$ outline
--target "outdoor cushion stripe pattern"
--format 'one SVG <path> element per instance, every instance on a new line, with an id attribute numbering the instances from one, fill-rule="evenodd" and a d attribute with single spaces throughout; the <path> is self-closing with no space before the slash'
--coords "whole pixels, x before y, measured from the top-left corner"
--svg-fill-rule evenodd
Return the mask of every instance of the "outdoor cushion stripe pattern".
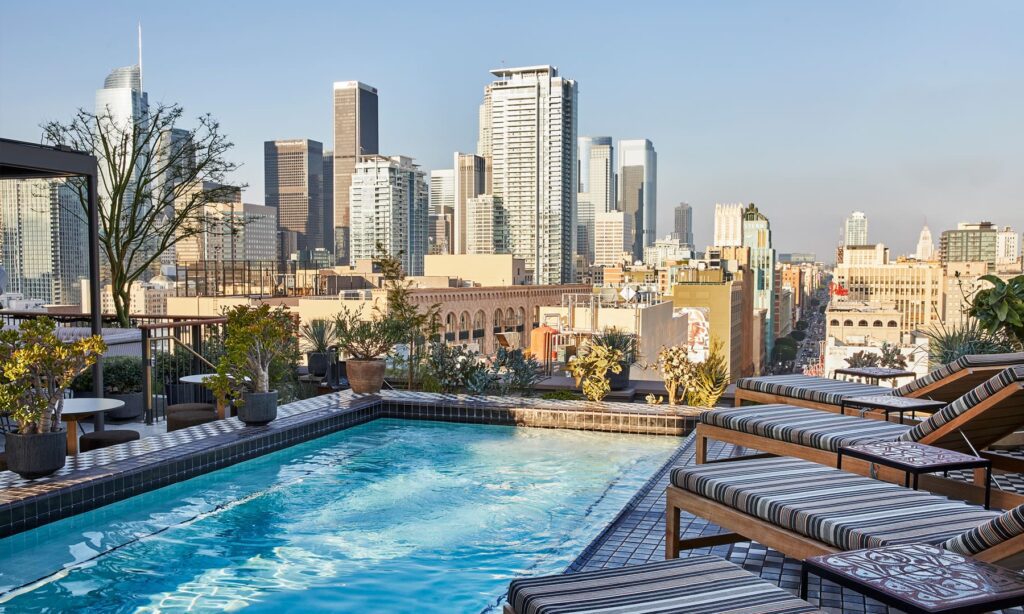
<path id="1" fill-rule="evenodd" d="M 838 406 L 845 397 L 890 394 L 894 392 L 892 388 L 877 386 L 854 382 L 795 374 L 739 379 L 736 386 L 741 389 Z"/>
<path id="2" fill-rule="evenodd" d="M 784 405 L 759 405 L 750 407 L 713 409 L 702 412 L 698 418 L 701 423 L 726 429 L 823 450 L 837 452 L 840 447 L 862 442 L 885 441 L 897 440 L 912 427 L 882 420 L 863 418 L 853 415 L 840 415 L 813 409 Z"/>
<path id="3" fill-rule="evenodd" d="M 1008 386 L 1024 381 L 1024 365 L 1005 369 L 982 384 L 976 387 L 924 421 L 916 425 L 901 436 L 900 440 L 911 441 L 919 441 L 943 425 L 955 419 L 989 397 Z"/>
<path id="4" fill-rule="evenodd" d="M 907 489 L 900 486 L 798 459 L 784 458 L 768 458 L 677 468 L 670 473 L 673 485 L 783 528 L 843 550 L 849 550 L 907 543 L 926 543 L 936 545 L 951 540 L 1000 516 L 998 512 L 924 492 Z"/>
<path id="5" fill-rule="evenodd" d="M 815 608 L 784 590 L 722 559 L 712 556 L 696 556 L 687 558 L 584 573 L 517 579 L 510 584 L 508 601 L 517 614 L 579 614 L 589 612 L 609 614 L 691 613 L 698 614 L 754 612 L 769 614 L 816 612 Z"/>
<path id="6" fill-rule="evenodd" d="M 1007 511 L 998 517 L 961 535 L 946 541 L 941 546 L 946 549 L 960 554 L 971 555 L 976 554 L 1001 543 L 1013 537 L 1024 534 L 1024 511 L 1021 506 Z"/>
<path id="7" fill-rule="evenodd" d="M 964 356 L 948 364 L 933 370 L 924 376 L 899 387 L 893 393 L 898 396 L 909 396 L 921 389 L 931 385 L 962 370 L 972 368 L 991 367 L 1024 365 L 1024 352 L 984 355 L 970 355 Z"/>

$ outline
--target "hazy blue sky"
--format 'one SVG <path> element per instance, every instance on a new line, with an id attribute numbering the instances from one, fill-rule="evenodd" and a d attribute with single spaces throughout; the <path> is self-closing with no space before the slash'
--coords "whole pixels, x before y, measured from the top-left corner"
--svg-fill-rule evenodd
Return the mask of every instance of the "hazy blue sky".
<path id="1" fill-rule="evenodd" d="M 770 217 L 778 250 L 832 252 L 842 217 L 855 208 L 868 212 L 871 237 L 902 251 L 912 250 L 925 217 L 935 234 L 961 220 L 984 219 L 1024 229 L 1024 2 L 894 2 L 889 0 L 834 2 L 462 2 L 103 2 L 22 2 L 5 5 L 0 23 L 0 136 L 38 141 L 41 121 L 69 117 L 79 105 L 92 109 L 94 94 L 111 68 L 136 62 L 135 21 L 144 24 L 144 83 L 152 101 L 181 102 L 189 113 L 212 112 L 235 143 L 249 202 L 263 202 L 262 142 L 269 139 L 305 137 L 331 143 L 331 82 L 359 79 L 380 89 L 381 152 L 414 156 L 425 169 L 449 167 L 453 150 L 475 151 L 477 108 L 492 67 L 551 63 L 579 83 L 580 134 L 652 139 L 659 154 L 659 235 L 670 231 L 672 207 L 684 199 L 693 205 L 698 246 L 710 241 L 714 202 L 755 201 Z"/>

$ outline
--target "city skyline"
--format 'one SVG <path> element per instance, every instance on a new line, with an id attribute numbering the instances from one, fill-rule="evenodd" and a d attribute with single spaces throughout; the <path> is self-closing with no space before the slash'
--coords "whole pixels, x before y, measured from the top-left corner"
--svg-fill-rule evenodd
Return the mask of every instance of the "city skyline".
<path id="1" fill-rule="evenodd" d="M 212 7 L 210 24 L 197 26 L 200 44 L 183 48 L 153 9 L 142 7 L 63 20 L 32 6 L 12 6 L 10 27 L 0 39 L 0 58 L 33 57 L 31 64 L 0 60 L 0 71 L 8 85 L 0 94 L 0 131 L 11 137 L 38 142 L 40 122 L 69 117 L 77 107 L 91 108 L 94 93 L 110 70 L 135 62 L 135 23 L 141 19 L 146 37 L 146 88 L 152 101 L 181 102 L 190 115 L 210 111 L 237 145 L 232 156 L 244 165 L 236 179 L 247 184 L 246 201 L 263 202 L 262 142 L 303 137 L 331 144 L 331 89 L 333 81 L 360 80 L 380 90 L 380 151 L 400 151 L 416 157 L 426 171 L 449 167 L 451 151 L 476 151 L 477 106 L 491 68 L 546 63 L 580 82 L 580 134 L 610 134 L 617 139 L 650 138 L 659 153 L 658 236 L 671 232 L 674 204 L 684 200 L 694 207 L 695 241 L 699 250 L 710 242 L 714 202 L 753 202 L 772 217 L 777 245 L 789 251 L 814 251 L 826 258 L 837 242 L 836 228 L 852 210 L 861 210 L 878 223 L 877 239 L 901 253 L 914 252 L 914 232 L 926 218 L 935 232 L 955 227 L 968 207 L 976 217 L 1019 227 L 1024 178 L 1012 174 L 1024 161 L 1017 143 L 1024 124 L 1010 106 L 1024 87 L 1013 75 L 1021 72 L 1024 47 L 1012 34 L 1022 6 L 992 2 L 975 11 L 959 5 L 875 4 L 804 11 L 795 3 L 737 7 L 664 6 L 657 24 L 608 9 L 601 19 L 560 8 L 550 18 L 573 20 L 581 37 L 599 21 L 631 31 L 651 27 L 651 50 L 591 58 L 565 41 L 530 43 L 506 35 L 485 41 L 472 59 L 448 52 L 458 41 L 439 43 L 454 6 L 397 25 L 414 34 L 406 44 L 384 54 L 291 54 L 267 51 L 254 44 L 265 31 L 281 34 L 300 12 L 236 14 L 227 7 Z M 279 88 L 261 88 L 261 104 L 241 103 L 242 87 L 266 67 L 280 69 Z M 253 43 L 201 35 L 221 18 L 234 20 Z M 436 62 L 445 57 L 445 78 L 430 82 L 415 78 L 420 62 Z M 90 27 L 103 25 L 104 43 L 67 51 Z M 61 74 L 60 97 L 30 86 L 40 75 Z M 670 24 L 692 34 L 685 53 L 665 40 Z M 418 63 L 403 61 L 424 35 L 411 27 L 434 31 Z M 57 44 L 32 37 L 32 24 L 46 25 Z M 355 48 L 369 48 L 370 33 L 356 33 Z M 313 41 L 313 49 L 330 49 L 327 38 Z M 525 22 L 525 16 L 510 15 L 509 28 Z M 678 74 L 676 86 L 654 76 Z M 819 49 L 814 60 L 803 59 L 810 46 Z M 605 78 L 616 70 L 627 82 Z M 872 32 L 853 26 L 871 23 Z"/>

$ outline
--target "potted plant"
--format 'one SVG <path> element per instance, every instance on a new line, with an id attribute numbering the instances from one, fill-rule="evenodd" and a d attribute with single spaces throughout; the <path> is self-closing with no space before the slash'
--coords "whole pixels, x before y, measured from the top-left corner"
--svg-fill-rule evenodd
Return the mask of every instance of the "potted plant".
<path id="1" fill-rule="evenodd" d="M 18 426 L 17 432 L 7 433 L 5 443 L 8 469 L 27 479 L 34 479 L 51 474 L 64 466 L 66 458 L 66 434 L 62 429 L 61 416 L 65 391 L 77 375 L 94 364 L 107 348 L 100 336 L 85 337 L 69 343 L 57 338 L 54 320 L 44 317 L 23 322 L 18 330 L 0 331 L 0 409 L 11 415 Z"/>
<path id="2" fill-rule="evenodd" d="M 309 373 L 315 376 L 322 377 L 326 375 L 329 364 L 329 352 L 336 339 L 335 326 L 333 321 L 317 319 L 302 325 L 299 332 L 307 348 L 307 358 Z"/>
<path id="3" fill-rule="evenodd" d="M 668 405 L 675 405 L 684 398 L 685 393 L 696 376 L 696 365 L 689 359 L 687 346 L 674 346 L 672 347 L 663 347 L 659 353 L 658 360 L 658 368 L 662 375 L 665 387 L 668 394 Z"/>
<path id="4" fill-rule="evenodd" d="M 224 352 L 218 363 L 217 372 L 208 383 L 221 404 L 233 399 L 238 411 L 238 418 L 248 425 L 265 425 L 277 417 L 278 389 L 271 390 L 271 367 L 276 361 L 293 358 L 297 353 L 296 330 L 295 321 L 284 307 L 273 309 L 266 303 L 256 307 L 245 305 L 236 306 L 226 312 L 227 321 L 225 325 Z"/>
<path id="5" fill-rule="evenodd" d="M 124 407 L 106 412 L 105 417 L 112 420 L 128 420 L 141 416 L 143 412 L 143 370 L 140 358 L 129 356 L 116 356 L 102 359 L 103 369 L 104 397 L 124 401 Z M 93 397 L 93 383 L 91 370 L 87 370 L 76 377 L 71 385 L 76 397 Z"/>
<path id="6" fill-rule="evenodd" d="M 613 372 L 608 376 L 610 389 L 614 391 L 623 390 L 629 387 L 630 381 L 630 366 L 635 362 L 637 353 L 637 337 L 620 329 L 613 327 L 608 329 L 593 339 L 593 343 L 612 349 L 619 350 L 623 356 L 620 370 Z"/>
<path id="7" fill-rule="evenodd" d="M 607 376 L 609 372 L 618 373 L 622 370 L 623 354 L 621 350 L 603 345 L 599 343 L 590 342 L 582 346 L 577 356 L 570 360 L 567 366 L 567 371 L 574 377 L 577 386 L 581 387 L 584 394 L 592 401 L 601 401 L 611 390 Z"/>
<path id="8" fill-rule="evenodd" d="M 339 347 L 347 355 L 346 372 L 352 390 L 357 393 L 366 394 L 377 394 L 383 385 L 385 369 L 384 357 L 403 336 L 402 326 L 395 321 L 376 311 L 365 320 L 357 313 L 345 307 L 335 318 L 335 327 Z"/>

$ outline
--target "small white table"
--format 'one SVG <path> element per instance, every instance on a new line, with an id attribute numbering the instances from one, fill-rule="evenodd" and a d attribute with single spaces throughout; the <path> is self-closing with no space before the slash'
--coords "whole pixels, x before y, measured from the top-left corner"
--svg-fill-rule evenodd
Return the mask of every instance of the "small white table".
<path id="1" fill-rule="evenodd" d="M 202 374 L 198 374 L 183 376 L 179 378 L 179 381 L 183 383 L 199 385 L 206 385 L 208 381 L 216 375 L 215 373 L 204 373 Z M 223 403 L 218 399 L 216 402 L 216 410 L 219 418 L 222 419 L 228 417 L 227 413 L 227 404 Z M 246 376 L 245 381 L 250 380 Z"/>
<path id="2" fill-rule="evenodd" d="M 74 398 L 72 399 L 64 399 L 61 420 L 67 423 L 66 428 L 67 448 L 68 454 L 77 454 L 79 447 L 79 431 L 78 422 L 82 419 L 90 417 L 96 414 L 120 408 L 125 405 L 124 401 L 104 398 Z"/>

